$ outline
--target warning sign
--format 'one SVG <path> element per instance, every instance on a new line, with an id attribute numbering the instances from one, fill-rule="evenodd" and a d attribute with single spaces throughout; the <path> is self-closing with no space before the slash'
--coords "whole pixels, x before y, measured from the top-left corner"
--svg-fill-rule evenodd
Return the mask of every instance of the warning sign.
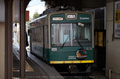
<path id="1" fill-rule="evenodd" d="M 114 31 L 115 37 L 120 38 L 120 23 L 116 23 L 115 26 Z"/>
<path id="2" fill-rule="evenodd" d="M 118 2 L 115 2 L 115 19 L 114 32 L 114 37 L 116 38 L 120 38 L 120 1 L 116 1 Z"/>
<path id="3" fill-rule="evenodd" d="M 115 13 L 115 23 L 120 23 L 120 10 L 116 10 Z"/>

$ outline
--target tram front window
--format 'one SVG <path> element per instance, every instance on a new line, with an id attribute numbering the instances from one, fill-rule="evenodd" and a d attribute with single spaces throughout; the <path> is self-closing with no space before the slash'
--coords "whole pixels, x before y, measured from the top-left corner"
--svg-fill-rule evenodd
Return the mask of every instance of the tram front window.
<path id="1" fill-rule="evenodd" d="M 64 46 L 79 46 L 78 42 L 82 44 L 80 45 L 86 46 L 90 46 L 91 44 L 91 25 L 89 24 L 84 24 L 84 26 L 82 27 L 79 26 L 75 23 L 59 23 L 55 24 L 52 24 L 51 27 L 51 38 L 52 46 L 62 46 L 64 43 Z"/>

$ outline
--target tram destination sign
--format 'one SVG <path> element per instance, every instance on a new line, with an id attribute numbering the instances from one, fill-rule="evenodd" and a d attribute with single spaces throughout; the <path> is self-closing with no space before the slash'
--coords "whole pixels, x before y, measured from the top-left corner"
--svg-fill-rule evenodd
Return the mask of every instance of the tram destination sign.
<path id="1" fill-rule="evenodd" d="M 63 20 L 63 17 L 53 17 L 52 20 L 54 21 L 58 21 L 61 20 L 59 21 Z"/>
<path id="2" fill-rule="evenodd" d="M 89 20 L 89 17 L 80 17 L 80 20 Z"/>

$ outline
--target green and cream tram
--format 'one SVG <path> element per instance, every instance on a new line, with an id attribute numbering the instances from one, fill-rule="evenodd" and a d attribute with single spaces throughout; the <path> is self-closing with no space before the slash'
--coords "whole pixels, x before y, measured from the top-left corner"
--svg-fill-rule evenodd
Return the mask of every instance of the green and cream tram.
<path id="1" fill-rule="evenodd" d="M 83 67 L 87 69 L 83 69 L 86 73 L 88 69 L 91 64 L 94 63 L 94 30 L 93 17 L 91 13 L 84 12 L 78 11 L 62 11 L 58 12 L 55 12 L 44 15 L 38 18 L 31 21 L 30 26 L 30 39 L 31 53 L 45 60 L 48 64 L 59 65 L 68 65 L 68 67 L 73 66 L 75 65 L 78 70 L 81 71 L 80 66 L 80 65 L 85 66 Z"/>

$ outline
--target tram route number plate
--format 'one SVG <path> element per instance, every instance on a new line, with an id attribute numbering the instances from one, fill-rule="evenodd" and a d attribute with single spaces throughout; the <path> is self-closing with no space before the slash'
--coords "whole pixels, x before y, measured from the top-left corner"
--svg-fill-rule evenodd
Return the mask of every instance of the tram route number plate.
<path id="1" fill-rule="evenodd" d="M 57 51 L 57 48 L 52 48 L 52 51 Z"/>
<path id="2" fill-rule="evenodd" d="M 72 14 L 67 15 L 67 18 L 72 19 L 72 18 L 76 18 L 76 15 Z"/>

